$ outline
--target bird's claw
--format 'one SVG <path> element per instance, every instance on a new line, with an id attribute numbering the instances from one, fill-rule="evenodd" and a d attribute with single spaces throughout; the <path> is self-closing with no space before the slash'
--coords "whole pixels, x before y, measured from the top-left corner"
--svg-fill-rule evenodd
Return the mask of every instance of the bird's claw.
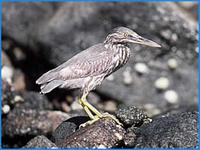
<path id="1" fill-rule="evenodd" d="M 118 125 L 123 126 L 123 124 L 119 122 L 119 121 L 115 116 L 108 113 L 103 113 L 102 116 L 102 118 L 110 118 L 114 120 Z"/>
<path id="2" fill-rule="evenodd" d="M 94 119 L 88 121 L 80 125 L 79 128 L 82 128 L 88 126 L 86 125 L 91 125 L 92 124 L 100 119 L 98 116 L 94 116 Z"/>
<path id="3" fill-rule="evenodd" d="M 88 121 L 84 123 L 79 126 L 80 128 L 85 127 L 88 125 L 90 125 L 97 121 L 101 118 L 110 118 L 115 121 L 118 125 L 123 126 L 123 124 L 119 122 L 119 121 L 115 116 L 108 113 L 104 113 L 100 116 L 96 116 L 98 115 L 94 116 L 94 118 L 93 119 Z"/>

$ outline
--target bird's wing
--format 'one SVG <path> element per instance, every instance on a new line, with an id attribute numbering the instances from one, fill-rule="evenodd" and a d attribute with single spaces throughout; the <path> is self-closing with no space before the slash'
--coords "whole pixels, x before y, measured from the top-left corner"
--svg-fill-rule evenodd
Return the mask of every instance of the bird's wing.
<path id="1" fill-rule="evenodd" d="M 112 56 L 110 52 L 106 50 L 106 51 L 95 52 L 95 54 L 91 52 L 92 53 L 87 53 L 87 55 L 86 57 L 83 53 L 78 55 L 80 56 L 75 59 L 71 60 L 69 60 L 70 62 L 68 65 L 59 71 L 59 78 L 62 78 L 63 80 L 79 78 L 82 78 L 90 76 L 94 76 L 99 75 L 105 72 L 111 67 L 112 61 Z M 80 58 L 80 59 L 77 58 L 81 57 Z"/>
<path id="2" fill-rule="evenodd" d="M 109 67 L 112 59 L 111 58 L 112 55 L 110 51 L 108 51 L 101 43 L 96 45 L 95 45 L 81 52 L 74 56 L 66 62 L 51 70 L 42 75 L 36 82 L 38 84 L 44 84 L 50 82 L 54 80 L 66 80 L 70 79 L 81 78 L 93 75 L 98 75 L 107 70 Z"/>

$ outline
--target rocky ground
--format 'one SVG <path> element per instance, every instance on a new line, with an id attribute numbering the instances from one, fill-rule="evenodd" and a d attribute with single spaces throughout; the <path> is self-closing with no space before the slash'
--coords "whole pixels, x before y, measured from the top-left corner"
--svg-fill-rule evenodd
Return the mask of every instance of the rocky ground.
<path id="1" fill-rule="evenodd" d="M 110 148 L 114 147 L 121 148 L 192 148 L 197 147 L 198 142 L 197 131 L 198 105 L 197 89 L 198 41 L 197 18 L 197 3 L 116 3 L 73 3 L 3 3 L 3 9 L 2 72 L 2 147 L 47 148 Z M 108 33 L 116 26 L 125 26 L 131 28 L 141 35 L 162 45 L 162 48 L 152 48 L 136 45 L 131 45 L 132 55 L 127 65 L 110 76 L 94 91 L 89 94 L 88 100 L 100 110 L 114 114 L 123 125 L 118 124 L 110 118 L 103 118 L 92 124 L 84 127 L 79 126 L 89 120 L 78 103 L 77 98 L 79 91 L 71 91 L 63 89 L 57 89 L 46 95 L 39 94 L 39 88 L 34 81 L 45 72 L 60 64 L 82 50 L 97 43 L 102 42 Z"/>

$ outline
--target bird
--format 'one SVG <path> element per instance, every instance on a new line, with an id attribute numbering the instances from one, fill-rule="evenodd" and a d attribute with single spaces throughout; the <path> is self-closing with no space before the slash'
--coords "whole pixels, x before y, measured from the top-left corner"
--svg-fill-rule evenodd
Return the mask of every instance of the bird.
<path id="1" fill-rule="evenodd" d="M 144 45 L 152 47 L 162 47 L 155 42 L 141 36 L 134 31 L 126 27 L 118 27 L 113 29 L 113 31 L 109 34 L 107 36 L 103 42 L 90 47 L 80 52 L 67 61 L 55 68 L 45 73 L 39 78 L 36 80 L 36 84 L 40 85 L 41 93 L 44 94 L 51 92 L 54 89 L 58 87 L 60 88 L 73 89 L 80 89 L 81 93 L 79 100 L 80 105 L 81 105 L 91 120 L 93 122 L 101 118 L 106 117 L 110 117 L 115 120 L 119 125 L 120 123 L 116 117 L 107 113 L 102 113 L 99 111 L 87 101 L 87 97 L 90 91 L 94 90 L 98 86 L 100 85 L 105 78 L 126 64 L 130 57 L 131 52 L 130 45 L 131 43 Z"/>

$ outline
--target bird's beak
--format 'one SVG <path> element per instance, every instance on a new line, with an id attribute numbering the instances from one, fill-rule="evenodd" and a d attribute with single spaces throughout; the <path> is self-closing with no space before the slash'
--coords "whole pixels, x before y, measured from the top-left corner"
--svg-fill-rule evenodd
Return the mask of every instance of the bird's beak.
<path id="1" fill-rule="evenodd" d="M 161 45 L 157 44 L 157 43 L 142 37 L 138 35 L 137 37 L 131 37 L 131 39 L 129 39 L 129 42 L 134 43 L 140 44 L 152 47 L 161 47 Z"/>

